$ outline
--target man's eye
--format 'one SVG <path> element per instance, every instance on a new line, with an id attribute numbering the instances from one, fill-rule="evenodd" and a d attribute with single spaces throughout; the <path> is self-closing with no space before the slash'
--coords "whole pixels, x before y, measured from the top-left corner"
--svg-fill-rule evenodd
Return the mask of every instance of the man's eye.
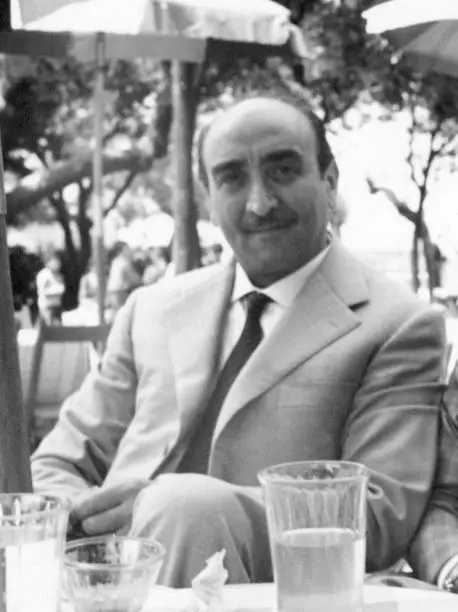
<path id="1" fill-rule="evenodd" d="M 243 173 L 236 171 L 228 171 L 221 174 L 218 178 L 218 183 L 221 185 L 231 186 L 235 186 L 242 183 L 243 177 Z"/>
<path id="2" fill-rule="evenodd" d="M 275 180 L 282 181 L 286 181 L 291 180 L 297 176 L 297 172 L 296 168 L 289 164 L 279 164 L 270 169 L 269 172 L 270 176 Z"/>

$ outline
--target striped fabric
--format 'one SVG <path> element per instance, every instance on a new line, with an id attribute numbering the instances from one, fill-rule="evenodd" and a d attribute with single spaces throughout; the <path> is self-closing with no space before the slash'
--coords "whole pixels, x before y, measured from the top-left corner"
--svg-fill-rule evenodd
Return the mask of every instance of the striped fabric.
<path id="1" fill-rule="evenodd" d="M 410 550 L 409 561 L 419 577 L 424 580 L 435 582 L 442 567 L 451 557 L 458 554 L 458 367 L 456 365 L 449 382 L 449 387 L 445 394 L 442 406 L 439 457 L 434 490 L 425 517 Z"/>

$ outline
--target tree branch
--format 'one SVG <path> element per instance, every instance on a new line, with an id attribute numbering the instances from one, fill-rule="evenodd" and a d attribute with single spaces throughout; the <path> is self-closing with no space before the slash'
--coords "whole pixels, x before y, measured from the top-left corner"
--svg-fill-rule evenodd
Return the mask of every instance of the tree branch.
<path id="1" fill-rule="evenodd" d="M 116 120 L 114 124 L 108 132 L 104 134 L 102 141 L 103 146 L 105 146 L 111 139 L 117 135 L 118 135 L 123 132 L 120 128 L 121 124 L 121 120 Z"/>
<path id="2" fill-rule="evenodd" d="M 43 169 L 26 176 L 7 196 L 7 222 L 11 222 L 16 215 L 39 203 L 42 199 L 50 197 L 53 192 L 61 190 L 69 184 L 80 182 L 83 178 L 91 178 L 93 166 L 92 150 L 71 159 L 59 163 L 50 169 Z M 153 161 L 153 155 L 150 147 L 141 148 L 137 146 L 132 146 L 127 149 L 107 152 L 103 153 L 103 170 L 105 174 L 128 170 L 140 172 L 150 167 Z"/>
<path id="3" fill-rule="evenodd" d="M 417 213 L 409 208 L 408 206 L 397 197 L 393 190 L 389 188 L 376 185 L 373 179 L 369 177 L 366 177 L 366 181 L 368 185 L 371 194 L 375 194 L 380 192 L 384 194 L 395 207 L 402 216 L 414 224 L 418 223 L 417 222 Z"/>
<path id="4" fill-rule="evenodd" d="M 434 148 L 434 143 L 437 136 L 440 132 L 441 128 L 441 122 L 438 121 L 434 129 L 431 133 L 430 145 L 430 149 L 426 163 L 423 170 L 424 184 L 425 185 L 428 178 L 431 167 L 434 160 L 437 157 L 439 149 Z"/>
<path id="5" fill-rule="evenodd" d="M 133 169 L 129 174 L 124 183 L 115 195 L 110 205 L 105 209 L 103 213 L 104 217 L 110 213 L 116 206 L 122 196 L 127 190 L 130 186 L 134 179 L 138 175 L 138 170 Z"/>
<path id="6" fill-rule="evenodd" d="M 451 137 L 442 144 L 437 150 L 437 154 L 443 156 L 452 155 L 456 155 L 456 150 L 449 151 L 445 152 L 446 148 L 450 146 L 453 142 L 457 140 L 457 135 L 454 135 Z"/>
<path id="7" fill-rule="evenodd" d="M 56 213 L 58 222 L 60 223 L 64 232 L 66 249 L 69 254 L 74 257 L 76 255 L 76 251 L 71 230 L 69 217 L 61 191 L 57 194 L 53 194 L 50 198 L 50 202 Z"/>

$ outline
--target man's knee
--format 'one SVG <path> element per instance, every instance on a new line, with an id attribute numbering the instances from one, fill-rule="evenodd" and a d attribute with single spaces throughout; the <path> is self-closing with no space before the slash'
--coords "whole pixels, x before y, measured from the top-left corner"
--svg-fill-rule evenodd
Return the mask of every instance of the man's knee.
<path id="1" fill-rule="evenodd" d="M 225 549 L 227 554 L 225 564 L 232 582 L 268 581 L 272 579 L 268 540 L 263 507 L 258 498 L 229 483 L 205 475 L 187 474 L 169 474 L 160 476 L 139 494 L 134 509 L 132 532 L 135 536 L 157 539 L 164 545 L 168 553 L 159 578 L 160 584 L 171 586 L 189 586 L 191 580 L 205 565 L 206 560 L 217 551 Z"/>
<path id="2" fill-rule="evenodd" d="M 242 508 L 230 484 L 205 475 L 193 474 L 165 474 L 160 476 L 139 494 L 134 508 L 133 527 L 138 527 L 147 522 L 151 522 L 156 517 L 163 519 L 167 516 L 167 522 L 178 520 L 190 525 L 209 520 L 214 522 L 216 519 L 224 517 L 232 522 L 237 522 L 244 519 Z"/>

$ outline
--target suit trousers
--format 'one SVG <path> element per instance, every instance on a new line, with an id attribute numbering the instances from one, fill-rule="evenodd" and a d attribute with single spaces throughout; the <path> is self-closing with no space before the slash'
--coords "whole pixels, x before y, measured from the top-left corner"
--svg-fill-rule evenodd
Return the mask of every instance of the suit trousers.
<path id="1" fill-rule="evenodd" d="M 152 538 L 163 544 L 167 552 L 158 580 L 158 584 L 175 588 L 190 587 L 192 579 L 204 568 L 209 557 L 224 548 L 226 552 L 224 564 L 229 574 L 228 583 L 272 582 L 272 569 L 265 513 L 260 488 L 237 486 L 206 475 L 185 473 L 160 475 L 146 488 L 141 491 L 135 502 L 131 534 L 140 537 Z"/>

